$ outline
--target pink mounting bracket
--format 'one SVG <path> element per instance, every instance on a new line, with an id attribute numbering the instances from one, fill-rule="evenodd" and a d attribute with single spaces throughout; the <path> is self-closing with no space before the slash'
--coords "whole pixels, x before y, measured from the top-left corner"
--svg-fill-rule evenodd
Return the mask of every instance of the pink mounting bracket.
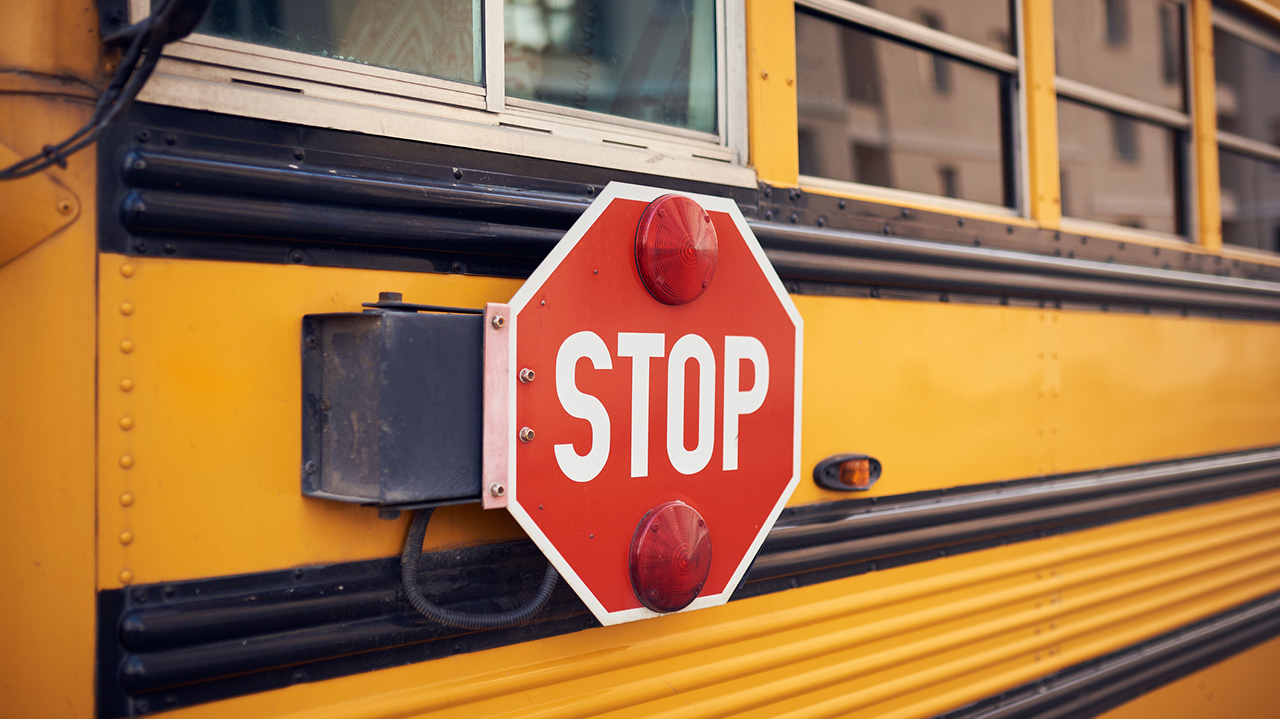
<path id="1" fill-rule="evenodd" d="M 482 477 L 482 497 L 484 509 L 506 508 L 508 504 L 508 482 L 512 449 L 511 420 L 513 405 L 511 367 L 511 353 L 514 348 L 515 319 L 509 304 L 489 303 L 485 305 L 484 346 Z"/>

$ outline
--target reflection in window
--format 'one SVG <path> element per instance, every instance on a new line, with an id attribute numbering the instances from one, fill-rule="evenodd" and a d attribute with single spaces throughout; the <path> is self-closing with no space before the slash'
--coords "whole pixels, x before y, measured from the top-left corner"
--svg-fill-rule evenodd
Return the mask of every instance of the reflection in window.
<path id="1" fill-rule="evenodd" d="M 1184 111 L 1185 68 L 1182 59 L 1185 55 L 1184 6 L 1170 0 L 1059 0 L 1053 3 L 1056 61 L 1057 73 L 1061 76 L 1175 110 Z"/>
<path id="2" fill-rule="evenodd" d="M 1131 163 L 1138 161 L 1138 150 L 1137 127 L 1135 121 L 1130 117 L 1119 114 L 1111 114 L 1113 143 L 1114 152 L 1117 159 Z"/>
<path id="3" fill-rule="evenodd" d="M 1224 243 L 1280 252 L 1280 163 L 1270 162 L 1225 150 L 1220 152 L 1219 159 Z"/>
<path id="4" fill-rule="evenodd" d="M 462 82 L 480 83 L 482 77 L 480 0 L 435 0 L 425 3 L 408 0 L 215 0 L 196 32 L 276 48 Z"/>
<path id="5" fill-rule="evenodd" d="M 1061 193 L 1063 215 L 1171 233 L 1182 232 L 1182 211 L 1178 192 L 1183 135 L 1173 129 L 1060 98 L 1058 104 L 1060 164 L 1064 177 L 1070 173 L 1071 191 Z"/>
<path id="6" fill-rule="evenodd" d="M 1278 56 L 1264 48 L 1219 29 L 1214 34 L 1215 68 L 1218 102 L 1218 126 L 1220 130 L 1263 142 L 1280 145 L 1277 130 L 1280 119 L 1280 81 L 1273 72 L 1267 71 L 1272 57 Z"/>
<path id="7" fill-rule="evenodd" d="M 950 91 L 950 83 L 949 60 L 937 53 L 930 53 L 931 71 L 934 89 L 944 95 Z M 941 16 L 933 12 L 924 12 L 921 18 L 927 27 L 940 31 L 944 29 Z"/>
<path id="8" fill-rule="evenodd" d="M 513 97 L 711 133 L 717 132 L 716 23 L 714 0 L 633 0 L 629 2 L 606 2 L 602 0 L 505 0 L 506 94 Z"/>
<path id="9" fill-rule="evenodd" d="M 1128 8 L 1126 0 L 1103 0 L 1105 23 L 1105 35 L 1107 43 L 1114 46 L 1127 44 L 1129 38 L 1128 23 Z"/>
<path id="10" fill-rule="evenodd" d="M 1013 160 L 1006 156 L 1005 139 L 1008 135 L 1008 102 L 1012 77 L 874 35 L 852 26 L 802 9 L 796 14 L 798 121 L 805 148 L 800 157 L 800 174 L 934 194 L 939 194 L 939 166 L 950 167 L 966 181 L 953 183 L 954 195 L 962 199 L 1000 205 L 1012 205 L 1013 190 L 1005 169 Z M 950 94 L 939 94 L 933 74 L 918 72 L 920 67 L 931 67 L 934 57 L 946 60 Z M 830 61 L 842 57 L 870 58 L 860 63 Z"/>
<path id="11" fill-rule="evenodd" d="M 943 29 L 927 23 L 926 19 L 929 15 L 950 20 L 946 30 L 950 34 L 1007 53 L 1013 53 L 1011 11 L 1012 3 L 1008 0 L 853 0 L 859 4 L 870 7 L 897 17 L 923 23 L 935 29 Z"/>

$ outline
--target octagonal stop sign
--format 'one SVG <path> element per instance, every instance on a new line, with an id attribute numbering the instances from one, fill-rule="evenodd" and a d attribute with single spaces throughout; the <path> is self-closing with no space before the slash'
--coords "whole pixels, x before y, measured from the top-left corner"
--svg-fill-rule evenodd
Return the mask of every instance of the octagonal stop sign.
<path id="1" fill-rule="evenodd" d="M 488 305 L 486 330 L 484 483 L 488 508 L 505 505 L 603 625 L 724 603 L 736 588 L 799 479 L 802 320 L 733 200 L 613 183 L 604 190 L 507 305 Z"/>

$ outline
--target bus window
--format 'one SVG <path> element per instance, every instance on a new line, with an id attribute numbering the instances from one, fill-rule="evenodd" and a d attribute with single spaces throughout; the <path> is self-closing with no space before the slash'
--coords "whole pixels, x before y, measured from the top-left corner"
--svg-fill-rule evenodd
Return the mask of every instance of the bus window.
<path id="1" fill-rule="evenodd" d="M 677 3 L 661 0 L 622 3 L 593 0 L 505 0 L 505 65 L 507 96 L 711 133 L 717 131 L 717 96 L 715 2 L 711 0 Z"/>
<path id="2" fill-rule="evenodd" d="M 1062 185 L 1071 187 L 1070 195 L 1062 193 L 1063 218 L 1097 222 L 1158 232 L 1167 235 L 1186 235 L 1185 182 L 1191 121 L 1187 109 L 1185 6 L 1172 0 L 1136 0 L 1121 2 L 1054 2 L 1054 29 L 1057 71 L 1059 158 Z"/>
<path id="3" fill-rule="evenodd" d="M 1219 9 L 1214 12 L 1215 69 L 1218 118 L 1219 164 L 1224 242 L 1228 244 L 1280 252 L 1280 159 L 1280 103 L 1277 99 L 1276 87 L 1280 82 L 1280 34 Z"/>
<path id="4" fill-rule="evenodd" d="M 433 77 L 477 84 L 482 82 L 480 0 L 442 0 L 424 4 L 409 0 L 283 0 L 267 3 L 250 0 L 215 0 L 196 32 L 224 38 Z"/>
<path id="5" fill-rule="evenodd" d="M 1018 60 L 1006 50 L 1010 32 L 1007 2 L 934 3 L 927 10 L 891 2 L 868 5 L 838 5 L 839 16 L 831 15 L 833 5 L 824 2 L 821 13 L 801 6 L 796 15 L 798 129 L 801 136 L 799 170 L 806 183 L 822 185 L 824 180 L 882 187 L 1013 208 L 1016 204 L 1012 123 Z"/>

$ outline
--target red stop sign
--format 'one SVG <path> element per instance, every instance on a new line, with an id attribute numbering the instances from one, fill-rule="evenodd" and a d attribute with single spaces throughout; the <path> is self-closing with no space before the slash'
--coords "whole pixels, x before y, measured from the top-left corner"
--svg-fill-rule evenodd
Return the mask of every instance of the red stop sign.
<path id="1" fill-rule="evenodd" d="M 715 606 L 728 600 L 799 479 L 802 320 L 733 201 L 716 197 L 687 195 L 681 201 L 714 230 L 714 272 L 696 275 L 692 300 L 670 305 L 645 286 L 637 260 L 637 228 L 647 208 L 667 191 L 615 183 L 606 188 L 507 305 L 490 305 L 486 334 L 486 506 L 506 506 L 601 622 L 607 625 L 657 615 L 642 602 L 631 572 L 633 544 L 638 544 L 637 530 L 650 512 L 675 501 L 689 506 L 712 550 L 695 556 L 706 576 L 688 608 Z"/>

